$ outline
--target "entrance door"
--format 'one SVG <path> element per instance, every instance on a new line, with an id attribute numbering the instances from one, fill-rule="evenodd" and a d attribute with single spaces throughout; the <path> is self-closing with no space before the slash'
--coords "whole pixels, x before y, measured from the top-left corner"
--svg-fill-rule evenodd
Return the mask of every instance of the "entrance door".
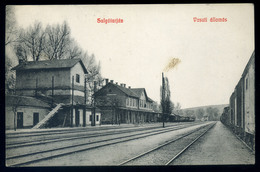
<path id="1" fill-rule="evenodd" d="M 33 126 L 35 126 L 39 121 L 39 113 L 33 113 Z"/>
<path id="2" fill-rule="evenodd" d="M 17 112 L 17 128 L 23 128 L 23 112 Z"/>
<path id="3" fill-rule="evenodd" d="M 78 126 L 79 126 L 79 116 L 80 118 L 79 113 L 81 112 L 77 111 L 76 112 L 75 121 L 75 125 Z"/>

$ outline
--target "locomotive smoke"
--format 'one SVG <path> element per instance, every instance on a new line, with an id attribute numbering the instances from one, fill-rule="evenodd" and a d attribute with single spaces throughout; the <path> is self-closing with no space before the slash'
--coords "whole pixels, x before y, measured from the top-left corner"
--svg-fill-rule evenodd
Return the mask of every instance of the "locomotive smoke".
<path id="1" fill-rule="evenodd" d="M 178 65 L 181 61 L 179 58 L 174 58 L 170 59 L 170 60 L 168 64 L 164 69 L 164 72 L 168 72 L 169 71 Z"/>

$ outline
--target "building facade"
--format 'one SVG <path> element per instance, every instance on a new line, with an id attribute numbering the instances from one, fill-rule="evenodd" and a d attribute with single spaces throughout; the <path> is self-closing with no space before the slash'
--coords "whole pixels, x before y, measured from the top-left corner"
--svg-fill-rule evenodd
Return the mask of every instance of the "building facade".
<path id="1" fill-rule="evenodd" d="M 106 81 L 106 85 L 99 90 L 94 94 L 96 105 L 101 111 L 102 115 L 101 124 L 109 124 L 132 123 L 156 122 L 158 118 L 159 113 L 153 110 L 153 100 L 148 97 L 145 88 L 132 88 L 130 87 L 126 88 L 125 84 L 114 84 L 112 80 L 110 82 Z"/>
<path id="2" fill-rule="evenodd" d="M 62 59 L 64 60 L 40 61 L 36 61 L 24 62 L 13 68 L 16 72 L 16 96 L 18 96 L 22 99 L 28 99 L 33 98 L 46 104 L 43 107 L 39 106 L 36 107 L 32 104 L 22 108 L 22 104 L 18 106 L 17 116 L 19 113 L 19 118 L 23 113 L 23 126 L 37 126 L 35 125 L 28 125 L 26 124 L 32 116 L 34 112 L 27 111 L 28 109 L 34 107 L 39 109 L 41 108 L 46 109 L 46 111 L 42 111 L 39 120 L 40 121 L 46 117 L 51 119 L 46 123 L 38 127 L 55 127 L 78 126 L 84 126 L 92 124 L 99 124 L 101 117 L 100 111 L 96 108 L 96 116 L 95 121 L 89 121 L 92 119 L 93 107 L 86 102 L 87 91 L 85 81 L 85 77 L 89 73 L 80 59 Z M 10 109 L 6 108 L 6 115 L 9 120 L 10 117 Z M 55 109 L 54 116 L 48 114 L 54 109 Z M 7 104 L 6 107 L 12 108 L 13 104 Z M 9 127 L 15 124 L 13 123 L 7 122 Z M 60 105 L 59 108 L 54 108 Z"/>
<path id="3" fill-rule="evenodd" d="M 6 112 L 5 125 L 6 123 L 6 129 L 11 129 L 18 128 L 16 129 L 27 128 L 31 128 L 34 126 L 46 116 L 51 109 L 51 106 L 47 103 L 33 97 L 23 96 L 9 95 L 11 96 L 6 96 L 5 100 L 6 106 L 5 108 Z"/>

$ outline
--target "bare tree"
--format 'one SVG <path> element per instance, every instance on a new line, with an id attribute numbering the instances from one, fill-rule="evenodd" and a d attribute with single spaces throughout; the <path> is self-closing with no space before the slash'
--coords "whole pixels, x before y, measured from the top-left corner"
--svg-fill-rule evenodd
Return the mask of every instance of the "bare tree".
<path id="1" fill-rule="evenodd" d="M 101 77 L 100 68 L 101 70 L 100 63 L 97 63 L 95 57 L 93 53 L 90 57 L 87 52 L 80 54 L 80 57 L 83 63 L 87 69 L 88 70 L 88 74 L 86 76 L 86 81 L 88 89 L 88 94 L 91 95 L 94 93 L 94 82 L 95 80 L 98 84 L 97 87 L 97 91 L 99 89 L 102 82 L 103 82 L 103 78 Z"/>
<path id="2" fill-rule="evenodd" d="M 159 112 L 159 106 L 160 106 L 157 102 L 153 101 L 155 102 L 152 102 L 152 108 L 155 112 Z"/>
<path id="3" fill-rule="evenodd" d="M 7 7 L 6 5 L 6 9 L 5 32 L 5 94 L 12 94 L 15 86 L 15 72 L 11 70 L 15 62 L 16 61 L 12 58 L 15 54 L 14 53 L 13 46 L 17 39 L 17 26 L 15 18 L 15 10 L 14 6 L 12 6 L 8 5 Z"/>
<path id="4" fill-rule="evenodd" d="M 27 29 L 20 29 L 20 34 L 19 34 L 17 42 L 15 46 L 15 52 L 19 60 L 20 59 L 21 59 L 25 61 L 29 60 L 29 56 L 34 61 L 39 61 L 41 56 L 43 55 L 44 46 L 45 42 L 45 34 L 43 29 L 41 23 L 37 22 L 35 22 L 33 26 L 31 26 Z"/>
<path id="5" fill-rule="evenodd" d="M 20 64 L 20 62 L 28 61 L 29 55 L 28 49 L 26 48 L 24 44 L 17 44 L 14 46 L 14 50 Z"/>
<path id="6" fill-rule="evenodd" d="M 15 87 L 15 72 L 11 70 L 10 70 L 12 66 L 12 63 L 8 55 L 6 53 L 5 58 L 6 56 L 5 61 L 5 92 L 6 96 L 8 94 L 12 94 Z"/>
<path id="7" fill-rule="evenodd" d="M 7 7 L 6 5 L 6 23 L 5 30 L 6 28 L 5 39 L 5 46 L 6 46 L 16 41 L 16 36 L 17 30 L 15 16 L 14 10 L 15 10 L 13 6 L 8 5 Z"/>
<path id="8" fill-rule="evenodd" d="M 178 102 L 177 102 L 175 108 L 174 106 L 174 111 L 176 114 L 180 114 L 179 113 L 181 109 L 181 104 Z"/>
<path id="9" fill-rule="evenodd" d="M 77 42 L 73 39 L 71 39 L 68 51 L 68 57 L 69 59 L 80 58 L 81 54 L 82 56 L 82 51 L 80 47 L 78 46 Z"/>
<path id="10" fill-rule="evenodd" d="M 67 54 L 69 50 L 69 46 L 71 41 L 70 36 L 70 29 L 67 23 L 66 22 L 62 22 L 64 23 L 60 26 L 59 24 L 54 26 L 50 26 L 50 25 L 47 26 L 45 31 L 46 33 L 46 42 L 44 50 L 45 53 L 49 59 L 50 60 L 57 59 L 61 59 L 66 58 L 66 54 Z"/>

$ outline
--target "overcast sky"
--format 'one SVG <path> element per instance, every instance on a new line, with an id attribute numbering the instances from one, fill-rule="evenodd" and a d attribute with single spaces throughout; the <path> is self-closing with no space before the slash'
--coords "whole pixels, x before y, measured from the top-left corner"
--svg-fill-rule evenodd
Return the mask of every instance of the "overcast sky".
<path id="1" fill-rule="evenodd" d="M 141 87 L 145 88 L 149 97 L 156 101 L 160 102 L 160 95 L 161 75 L 164 69 L 172 58 L 178 58 L 181 62 L 173 69 L 165 73 L 169 80 L 171 91 L 171 98 L 173 102 L 180 102 L 182 108 L 219 104 L 228 104 L 230 96 L 239 80 L 244 69 L 254 49 L 254 8 L 252 4 L 221 5 L 216 5 L 113 5 L 67 6 L 16 6 L 16 18 L 19 26 L 24 27 L 31 25 L 36 21 L 41 21 L 43 25 L 61 23 L 66 19 L 71 29 L 72 37 L 76 39 L 80 46 L 90 54 L 94 53 L 96 57 L 101 63 L 101 71 L 104 78 L 112 79 L 116 82 L 123 83 L 133 88 L 137 88 Z M 119 18 L 123 19 L 123 23 L 118 24 L 110 23 L 109 24 L 97 23 L 97 18 Z M 210 22 L 210 17 L 226 18 L 228 22 Z M 207 17 L 208 22 L 202 22 L 200 23 L 192 21 L 194 17 L 202 18 Z"/>

